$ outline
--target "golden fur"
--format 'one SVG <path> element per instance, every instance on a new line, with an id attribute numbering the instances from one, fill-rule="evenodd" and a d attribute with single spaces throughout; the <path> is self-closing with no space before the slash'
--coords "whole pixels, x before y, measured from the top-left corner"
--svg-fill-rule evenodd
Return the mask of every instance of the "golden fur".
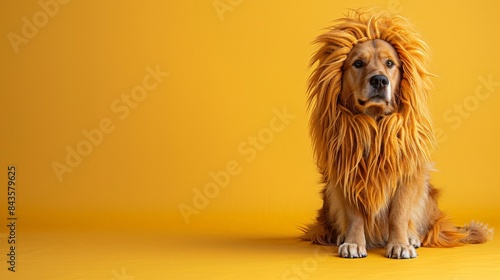
<path id="1" fill-rule="evenodd" d="M 415 248 L 422 246 L 452 247 L 467 243 L 481 243 L 491 238 L 492 230 L 479 223 L 473 223 L 461 228 L 455 227 L 437 207 L 438 191 L 429 184 L 429 173 L 432 165 L 430 154 L 436 145 L 427 104 L 428 93 L 431 88 L 430 73 L 426 70 L 427 60 L 427 47 L 418 34 L 404 18 L 367 10 L 354 11 L 346 18 L 337 21 L 335 25 L 314 41 L 320 46 L 310 62 L 315 68 L 309 80 L 309 107 L 311 111 L 310 128 L 315 157 L 325 185 L 322 193 L 324 202 L 316 222 L 305 229 L 304 238 L 318 244 L 339 246 L 339 256 L 354 258 L 367 256 L 366 248 L 385 246 L 387 258 L 416 258 Z M 377 90 L 373 89 L 377 81 L 370 87 L 374 74 L 386 77 Z"/>

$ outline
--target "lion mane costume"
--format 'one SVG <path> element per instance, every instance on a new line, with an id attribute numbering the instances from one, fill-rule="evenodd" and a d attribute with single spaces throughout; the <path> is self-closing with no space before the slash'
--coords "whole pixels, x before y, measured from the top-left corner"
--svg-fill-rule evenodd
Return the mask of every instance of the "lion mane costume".
<path id="1" fill-rule="evenodd" d="M 314 69 L 309 79 L 308 98 L 310 117 L 310 130 L 316 161 L 325 186 L 322 192 L 323 202 L 315 223 L 304 228 L 304 238 L 316 244 L 340 246 L 344 241 L 349 225 L 348 207 L 359 211 L 364 217 L 364 230 L 367 248 L 384 247 L 389 241 L 390 214 L 396 194 L 400 188 L 413 188 L 414 197 L 410 198 L 408 228 L 409 244 L 416 248 L 421 245 L 431 247 L 452 247 L 467 243 L 483 243 L 492 237 L 492 230 L 480 223 L 473 222 L 463 227 L 454 226 L 437 205 L 438 191 L 428 181 L 432 164 L 430 156 L 436 145 L 430 116 L 427 106 L 428 93 L 432 86 L 430 79 L 431 74 L 426 70 L 428 47 L 407 20 L 401 17 L 366 9 L 349 12 L 346 18 L 341 19 L 313 42 L 320 47 L 311 60 L 311 65 Z M 356 111 L 351 103 L 341 100 L 343 65 L 350 52 L 356 44 L 380 38 L 394 47 L 401 62 L 401 78 L 396 99 L 396 108 L 393 113 L 377 118 Z"/>

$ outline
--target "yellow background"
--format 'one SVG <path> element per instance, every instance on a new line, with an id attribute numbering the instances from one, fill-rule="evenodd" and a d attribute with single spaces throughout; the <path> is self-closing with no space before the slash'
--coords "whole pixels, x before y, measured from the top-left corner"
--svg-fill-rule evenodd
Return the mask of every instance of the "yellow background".
<path id="1" fill-rule="evenodd" d="M 500 80 L 500 41 L 498 17 L 499 6 L 492 1 L 236 1 L 60 1 L 0 1 L 0 4 L 0 113 L 0 181 L 4 188 L 0 193 L 0 221 L 7 224 L 7 165 L 17 167 L 18 272 L 9 274 L 5 260 L 1 257 L 0 276 L 27 279 L 118 279 L 118 274 L 134 275 L 136 279 L 261 278 L 306 279 L 287 272 L 295 265 L 309 264 L 308 277 L 359 273 L 356 263 L 341 263 L 332 249 L 328 258 L 314 253 L 315 248 L 290 238 L 299 234 L 298 227 L 312 220 L 321 203 L 318 193 L 321 188 L 310 146 L 306 105 L 306 82 L 309 74 L 308 61 L 315 49 L 310 42 L 349 8 L 376 6 L 408 17 L 421 33 L 431 50 L 431 72 L 435 73 L 431 107 L 441 148 L 433 155 L 437 171 L 432 174 L 432 183 L 444 190 L 441 205 L 460 225 L 473 219 L 499 226 L 498 184 Z M 373 251 L 364 263 L 372 266 L 372 276 L 400 276 L 418 272 L 417 276 L 464 279 L 482 272 L 482 277 L 500 275 L 499 243 L 494 240 L 490 244 L 453 249 L 419 249 L 420 258 L 400 266 L 381 257 L 381 251 Z M 68 148 L 75 150 L 87 140 L 83 131 L 95 131 L 103 121 L 112 127 L 73 168 L 66 163 Z M 125 114 L 123 96 L 131 96 L 150 75 L 147 68 L 167 73 Z M 211 173 L 220 174 L 229 165 L 236 170 L 225 187 L 214 187 Z M 213 193 L 196 208 L 192 201 L 211 184 Z M 0 229 L 0 256 L 7 254 L 7 228 Z M 57 177 L 53 162 L 66 165 L 72 170 Z M 179 208 L 190 205 L 195 211 L 187 223 Z M 13 34 L 25 37 L 22 42 L 12 43 Z M 284 123 L 277 112 L 290 114 Z M 449 268 L 440 272 L 432 268 L 437 265 Z M 25 21 L 38 25 L 30 29 Z M 49 8 L 39 3 L 53 3 Z"/>

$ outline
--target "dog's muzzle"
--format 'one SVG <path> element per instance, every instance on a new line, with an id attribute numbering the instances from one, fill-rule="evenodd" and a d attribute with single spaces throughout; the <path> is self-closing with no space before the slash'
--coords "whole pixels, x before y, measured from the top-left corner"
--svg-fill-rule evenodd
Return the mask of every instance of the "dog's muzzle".
<path id="1" fill-rule="evenodd" d="M 368 103 L 380 103 L 387 104 L 391 101 L 390 84 L 389 79 L 384 75 L 373 75 L 369 80 L 369 85 L 367 93 L 364 100 L 358 100 L 358 102 L 361 106 L 365 106 Z"/>
<path id="2" fill-rule="evenodd" d="M 384 75 L 375 75 L 370 78 L 369 82 L 372 87 L 378 91 L 385 91 L 386 88 L 389 84 L 389 79 Z"/>

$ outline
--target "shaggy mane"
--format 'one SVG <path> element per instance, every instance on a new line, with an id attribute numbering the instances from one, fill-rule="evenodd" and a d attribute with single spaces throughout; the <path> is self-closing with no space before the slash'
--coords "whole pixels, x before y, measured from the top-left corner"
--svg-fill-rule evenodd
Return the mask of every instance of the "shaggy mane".
<path id="1" fill-rule="evenodd" d="M 347 200 L 367 215 L 373 217 L 381 210 L 393 195 L 398 184 L 411 180 L 410 175 L 428 168 L 431 164 L 429 156 L 436 143 L 433 135 L 431 121 L 427 107 L 428 92 L 431 88 L 430 75 L 425 69 L 427 62 L 427 45 L 421 40 L 420 36 L 404 18 L 383 13 L 375 13 L 370 10 L 353 11 L 344 18 L 339 20 L 324 34 L 319 36 L 313 43 L 321 45 L 312 58 L 310 67 L 316 66 L 309 79 L 308 96 L 308 107 L 311 112 L 310 131 L 317 163 L 325 183 L 329 182 L 340 186 Z M 396 97 L 397 108 L 394 113 L 375 119 L 368 115 L 356 113 L 352 105 L 340 99 L 343 64 L 355 44 L 374 39 L 381 39 L 391 44 L 397 52 L 402 64 L 401 68 L 402 74 L 399 91 Z"/>

